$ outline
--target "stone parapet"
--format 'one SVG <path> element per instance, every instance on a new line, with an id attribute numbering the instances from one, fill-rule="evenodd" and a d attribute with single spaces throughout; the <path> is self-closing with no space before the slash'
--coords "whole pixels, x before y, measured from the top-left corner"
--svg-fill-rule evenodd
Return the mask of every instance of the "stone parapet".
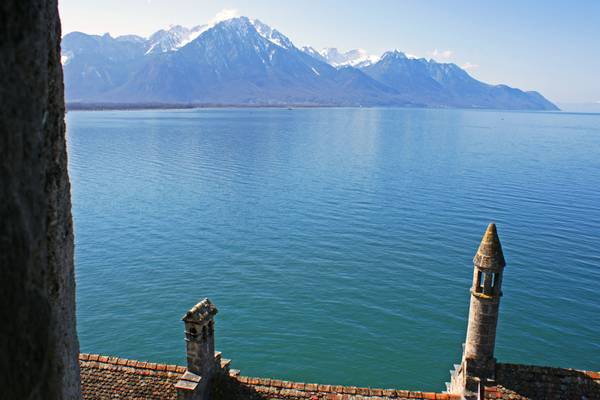
<path id="1" fill-rule="evenodd" d="M 517 364 L 506 364 L 498 363 L 496 369 L 496 384 L 499 392 L 502 396 L 497 398 L 510 399 L 559 399 L 563 400 L 600 399 L 600 373 L 593 371 L 580 370 L 564 368 L 547 367 Z"/>
<path id="2" fill-rule="evenodd" d="M 277 399 L 298 400 L 400 400 L 410 399 L 412 400 L 439 399 L 449 400 L 462 398 L 458 395 L 439 393 L 403 390 L 335 385 L 297 382 L 267 378 L 261 378 L 242 376 L 229 376 L 226 381 L 222 378 L 219 383 L 217 391 L 213 397 L 216 400 L 224 399 L 235 400 Z"/>

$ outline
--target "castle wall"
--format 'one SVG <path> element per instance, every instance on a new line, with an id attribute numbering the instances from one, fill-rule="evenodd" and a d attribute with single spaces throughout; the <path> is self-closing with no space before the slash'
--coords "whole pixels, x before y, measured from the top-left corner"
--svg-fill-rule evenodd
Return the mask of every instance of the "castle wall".
<path id="1" fill-rule="evenodd" d="M 79 399 L 80 395 L 78 354 L 79 350 L 75 327 L 75 292 L 70 192 L 66 155 L 62 66 L 60 62 L 61 31 L 56 0 L 1 0 L 0 5 L 0 247 L 0 396 L 4 399 Z"/>
<path id="2" fill-rule="evenodd" d="M 496 382 L 501 398 L 512 399 L 559 399 L 563 400 L 600 399 L 600 373 L 591 371 L 585 371 L 570 369 L 514 364 L 504 364 L 498 363 L 496 369 Z"/>
<path id="3" fill-rule="evenodd" d="M 368 400 L 423 400 L 428 399 L 451 400 L 459 400 L 462 396 L 453 394 L 415 391 L 347 386 L 297 382 L 274 379 L 239 376 L 231 376 L 219 375 L 216 379 L 212 392 L 212 400 Z"/>

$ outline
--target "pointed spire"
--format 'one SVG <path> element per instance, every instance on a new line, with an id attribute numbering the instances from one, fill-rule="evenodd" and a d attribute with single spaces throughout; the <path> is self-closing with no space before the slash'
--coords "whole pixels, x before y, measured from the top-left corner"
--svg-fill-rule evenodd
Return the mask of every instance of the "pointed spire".
<path id="1" fill-rule="evenodd" d="M 475 265 L 481 268 L 499 269 L 502 268 L 506 265 L 500 241 L 497 232 L 496 227 L 494 223 L 490 223 L 487 228 L 473 261 Z"/>

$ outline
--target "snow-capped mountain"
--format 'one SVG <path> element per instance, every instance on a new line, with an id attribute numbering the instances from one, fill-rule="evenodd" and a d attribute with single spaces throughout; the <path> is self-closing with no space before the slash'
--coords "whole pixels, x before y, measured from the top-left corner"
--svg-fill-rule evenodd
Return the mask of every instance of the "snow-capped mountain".
<path id="1" fill-rule="evenodd" d="M 240 17 L 211 24 L 188 28 L 176 26 L 155 33 L 147 38 L 129 35 L 114 38 L 107 34 L 99 36 L 75 32 L 64 36 L 62 45 L 67 102 L 162 103 L 286 105 L 292 104 L 329 105 L 469 107 L 547 109 L 555 107 L 537 93 L 527 93 L 504 86 L 491 86 L 475 80 L 454 64 L 440 64 L 422 59 L 410 59 L 399 52 L 388 52 L 379 59 L 357 49 L 344 53 L 331 48 L 319 51 L 309 47 L 299 49 L 283 34 L 258 20 Z"/>
<path id="2" fill-rule="evenodd" d="M 260 21 L 256 19 L 251 19 L 253 20 L 248 20 L 262 37 L 279 46 L 286 49 L 290 49 L 295 47 L 291 41 L 284 35 L 275 29 L 273 29 Z"/>
<path id="3" fill-rule="evenodd" d="M 362 67 L 372 64 L 378 61 L 380 57 L 373 55 L 369 55 L 364 49 L 356 49 L 345 52 L 341 52 L 336 48 L 325 48 L 318 52 L 329 64 L 335 67 L 345 66 Z"/>
<path id="4" fill-rule="evenodd" d="M 146 42 L 147 54 L 175 51 L 196 39 L 201 34 L 205 31 L 215 26 L 215 24 L 205 24 L 196 26 L 190 29 L 179 25 L 172 26 L 166 30 L 162 29 L 156 32 L 149 37 Z M 290 40 L 278 31 L 270 27 L 258 20 L 249 20 L 260 35 L 273 43 L 285 48 L 291 48 L 293 45 Z M 116 39 L 121 39 L 125 37 L 120 37 Z"/>
<path id="5" fill-rule="evenodd" d="M 441 107 L 484 108 L 553 110 L 557 107 L 536 92 L 526 92 L 503 85 L 488 85 L 473 78 L 465 71 L 453 63 L 439 63 L 433 60 L 410 58 L 400 51 L 394 50 L 383 54 L 381 58 L 377 63 L 365 67 L 361 70 L 374 79 L 394 89 L 406 99 L 410 99 L 416 103 Z"/>
<path id="6" fill-rule="evenodd" d="M 207 25 L 200 25 L 190 29 L 179 25 L 175 25 L 167 30 L 160 30 L 151 35 L 148 39 L 146 45 L 147 49 L 146 54 L 160 53 L 164 52 L 175 51 L 198 37 L 201 33 L 210 27 Z"/>
<path id="7" fill-rule="evenodd" d="M 170 102 L 234 104 L 272 104 L 353 105 L 370 104 L 389 105 L 396 104 L 395 93 L 358 70 L 343 72 L 302 52 L 284 35 L 259 21 L 241 17 L 220 22 L 200 33 L 195 39 L 180 47 L 172 46 L 161 52 L 149 52 L 150 44 L 140 45 L 135 57 L 136 65 L 130 64 L 124 55 L 119 55 L 112 49 L 123 47 L 123 41 L 108 35 L 88 38 L 92 42 L 100 40 L 103 45 L 89 48 L 90 55 L 83 50 L 64 66 L 67 98 L 72 102 Z M 74 43 L 82 34 L 69 34 L 63 40 L 64 51 L 72 52 L 71 48 L 79 48 Z M 113 68 L 120 63 L 127 64 L 125 76 L 119 75 Z M 94 61 L 81 63 L 86 60 Z"/>
<path id="8" fill-rule="evenodd" d="M 329 62 L 326 58 L 321 55 L 319 51 L 310 46 L 305 46 L 301 48 L 302 51 L 307 54 L 314 58 L 318 59 L 318 60 L 329 64 Z"/>

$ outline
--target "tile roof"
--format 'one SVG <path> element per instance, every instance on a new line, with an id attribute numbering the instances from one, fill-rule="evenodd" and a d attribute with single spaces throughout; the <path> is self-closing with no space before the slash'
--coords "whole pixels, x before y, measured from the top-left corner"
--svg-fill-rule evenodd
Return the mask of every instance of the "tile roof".
<path id="1" fill-rule="evenodd" d="M 80 360 L 82 395 L 83 400 L 122 399 L 175 400 L 177 397 L 174 385 L 185 371 L 185 367 L 173 365 L 159 364 L 91 354 L 80 354 Z"/>
<path id="2" fill-rule="evenodd" d="M 80 354 L 82 392 L 84 400 L 123 399 L 176 400 L 177 396 L 175 386 L 180 377 L 187 369 L 183 366 L 159 364 L 91 354 Z M 450 400 L 460 399 L 460 396 L 440 393 L 357 387 L 295 382 L 266 378 L 239 376 L 239 371 L 233 370 L 228 374 L 218 375 L 213 386 L 213 398 L 217 400 L 274 400 L 278 399 L 299 400 L 409 400 L 441 399 Z M 485 399 L 521 400 L 536 399 L 566 399 L 589 400 L 600 399 L 600 373 L 591 371 L 498 363 L 497 367 L 496 386 L 485 388 Z M 228 371 L 229 360 L 221 360 L 223 371 Z"/>
<path id="3" fill-rule="evenodd" d="M 125 399 L 175 400 L 177 398 L 175 386 L 181 375 L 187 371 L 185 367 L 173 365 L 158 364 L 92 354 L 80 354 L 82 392 L 84 400 Z M 244 400 L 255 399 L 283 399 L 356 400 L 369 398 L 370 400 L 439 399 L 447 400 L 460 398 L 459 396 L 437 393 L 354 387 L 294 382 L 265 378 L 238 376 L 236 371 L 232 371 L 230 376 L 225 376 L 216 380 L 215 389 L 219 394 L 215 398 Z M 224 360 L 224 365 L 228 365 L 228 360 Z"/>

